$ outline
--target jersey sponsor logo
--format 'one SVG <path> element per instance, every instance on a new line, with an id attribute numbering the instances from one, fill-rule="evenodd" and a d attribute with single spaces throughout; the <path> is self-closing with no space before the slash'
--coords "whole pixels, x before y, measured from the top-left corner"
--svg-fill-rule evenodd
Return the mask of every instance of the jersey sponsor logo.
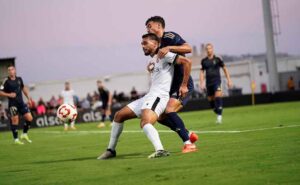
<path id="1" fill-rule="evenodd" d="M 164 38 L 167 38 L 174 39 L 175 35 L 172 33 L 166 33 L 164 36 Z"/>

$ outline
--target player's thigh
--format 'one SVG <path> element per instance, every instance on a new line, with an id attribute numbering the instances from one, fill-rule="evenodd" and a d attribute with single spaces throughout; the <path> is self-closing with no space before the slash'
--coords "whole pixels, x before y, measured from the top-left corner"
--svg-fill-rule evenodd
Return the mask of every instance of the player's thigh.
<path id="1" fill-rule="evenodd" d="M 18 125 L 19 123 L 19 116 L 17 115 L 13 116 L 11 116 L 11 121 L 12 125 Z"/>
<path id="2" fill-rule="evenodd" d="M 158 117 L 157 113 L 150 109 L 143 109 L 141 115 L 141 127 L 142 129 L 144 125 L 147 124 L 155 124 L 156 120 L 157 122 Z"/>
<path id="3" fill-rule="evenodd" d="M 120 110 L 115 113 L 114 120 L 115 122 L 122 123 L 127 120 L 132 119 L 137 117 L 137 115 L 127 106 L 124 107 Z"/>
<path id="4" fill-rule="evenodd" d="M 215 87 L 215 91 L 214 96 L 217 97 L 222 97 L 222 91 L 221 84 L 217 84 Z"/>
<path id="5" fill-rule="evenodd" d="M 181 101 L 175 98 L 170 98 L 169 100 L 165 111 L 166 113 L 177 112 L 183 107 Z"/>
<path id="6" fill-rule="evenodd" d="M 27 114 L 26 112 L 23 116 L 25 120 L 31 122 L 33 119 L 32 115 L 29 111 Z"/>
<path id="7" fill-rule="evenodd" d="M 9 112 L 12 125 L 18 125 L 19 123 L 19 111 L 17 107 L 18 106 L 10 106 L 9 108 Z"/>

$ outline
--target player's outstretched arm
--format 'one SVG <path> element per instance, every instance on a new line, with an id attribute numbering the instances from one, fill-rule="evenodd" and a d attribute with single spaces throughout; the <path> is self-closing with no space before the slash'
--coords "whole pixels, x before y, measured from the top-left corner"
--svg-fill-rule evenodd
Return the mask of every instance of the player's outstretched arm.
<path id="1" fill-rule="evenodd" d="M 163 48 L 160 49 L 158 53 L 158 57 L 161 58 L 162 58 L 169 52 L 171 52 L 179 54 L 187 54 L 192 52 L 192 48 L 189 44 L 185 43 L 183 45 L 177 46 L 167 46 Z"/>
<path id="2" fill-rule="evenodd" d="M 227 68 L 226 67 L 225 65 L 223 68 L 223 69 L 225 76 L 227 80 L 227 82 L 228 88 L 232 88 L 233 84 L 231 80 L 229 72 Z"/>
<path id="3" fill-rule="evenodd" d="M 204 76 L 204 71 L 202 68 L 200 71 L 199 81 L 200 89 L 203 91 L 205 89 Z"/>
<path id="4" fill-rule="evenodd" d="M 16 97 L 16 93 L 7 93 L 1 90 L 0 91 L 0 96 L 2 96 L 10 98 L 15 98 Z"/>
<path id="5" fill-rule="evenodd" d="M 179 91 L 180 95 L 184 97 L 188 92 L 188 87 L 187 89 L 188 81 L 190 76 L 191 70 L 192 62 L 191 60 L 187 58 L 182 56 L 178 56 L 176 62 L 177 64 L 182 65 L 183 65 L 183 70 L 184 68 L 183 73 L 184 71 L 182 83 Z"/>
<path id="6" fill-rule="evenodd" d="M 187 43 L 182 44 L 184 45 L 176 46 L 168 46 L 170 51 L 174 53 L 185 54 L 187 54 L 192 52 L 192 47 Z"/>
<path id="7" fill-rule="evenodd" d="M 24 85 L 22 91 L 26 98 L 27 98 L 27 102 L 28 102 L 30 106 L 31 104 L 31 102 L 29 94 L 29 89 L 25 86 Z"/>

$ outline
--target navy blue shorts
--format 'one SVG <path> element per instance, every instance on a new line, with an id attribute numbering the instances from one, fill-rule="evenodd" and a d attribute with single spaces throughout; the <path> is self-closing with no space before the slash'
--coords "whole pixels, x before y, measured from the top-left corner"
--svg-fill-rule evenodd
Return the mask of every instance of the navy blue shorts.
<path id="1" fill-rule="evenodd" d="M 11 105 L 9 107 L 9 112 L 10 116 L 16 116 L 20 114 L 23 115 L 27 113 L 30 113 L 30 109 L 28 107 L 24 102 L 23 104 Z"/>
<path id="2" fill-rule="evenodd" d="M 181 103 L 183 107 L 184 106 L 185 106 L 189 100 L 193 92 L 193 89 L 189 89 L 188 93 L 187 94 L 184 98 L 180 96 L 179 95 L 179 90 L 177 91 L 171 91 L 170 94 L 170 98 L 178 99 Z"/>
<path id="3" fill-rule="evenodd" d="M 212 85 L 206 86 L 207 96 L 214 96 L 216 91 L 222 91 L 221 84 L 222 83 L 217 83 Z"/>

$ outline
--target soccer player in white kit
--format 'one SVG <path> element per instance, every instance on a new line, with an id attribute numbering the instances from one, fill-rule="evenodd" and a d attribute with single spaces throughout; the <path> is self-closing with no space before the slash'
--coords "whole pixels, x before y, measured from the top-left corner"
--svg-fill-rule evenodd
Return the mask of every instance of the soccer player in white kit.
<path id="1" fill-rule="evenodd" d="M 120 134 L 122 133 L 124 121 L 138 117 L 141 118 L 140 125 L 144 132 L 152 143 L 156 151 L 147 158 L 153 158 L 169 156 L 169 152 L 164 149 L 159 137 L 157 130 L 153 126 L 160 115 L 164 112 L 169 100 L 169 94 L 174 72 L 174 64 L 182 64 L 184 67 L 184 73 L 190 73 L 191 69 L 191 61 L 185 57 L 169 52 L 163 58 L 159 59 L 157 53 L 159 48 L 160 40 L 154 33 L 149 33 L 142 36 L 142 43 L 143 50 L 146 56 L 150 56 L 152 57 L 150 61 L 151 65 L 151 84 L 149 92 L 143 97 L 130 103 L 115 114 L 115 116 L 112 125 L 110 140 L 107 150 L 103 154 L 98 157 L 98 159 L 108 159 L 116 156 L 116 150 L 115 150 Z M 187 94 L 188 90 L 187 86 L 188 78 L 183 80 L 180 90 L 181 95 L 184 96 Z"/>
<path id="2" fill-rule="evenodd" d="M 61 93 L 62 98 L 63 96 L 63 103 L 66 104 L 71 104 L 69 105 L 75 106 L 74 100 L 75 92 L 72 88 L 71 90 L 70 82 L 65 82 L 65 88 Z M 70 126 L 72 130 L 76 130 L 75 124 L 75 120 L 70 123 Z M 64 130 L 67 131 L 68 129 L 68 123 L 65 123 L 64 126 Z"/>

